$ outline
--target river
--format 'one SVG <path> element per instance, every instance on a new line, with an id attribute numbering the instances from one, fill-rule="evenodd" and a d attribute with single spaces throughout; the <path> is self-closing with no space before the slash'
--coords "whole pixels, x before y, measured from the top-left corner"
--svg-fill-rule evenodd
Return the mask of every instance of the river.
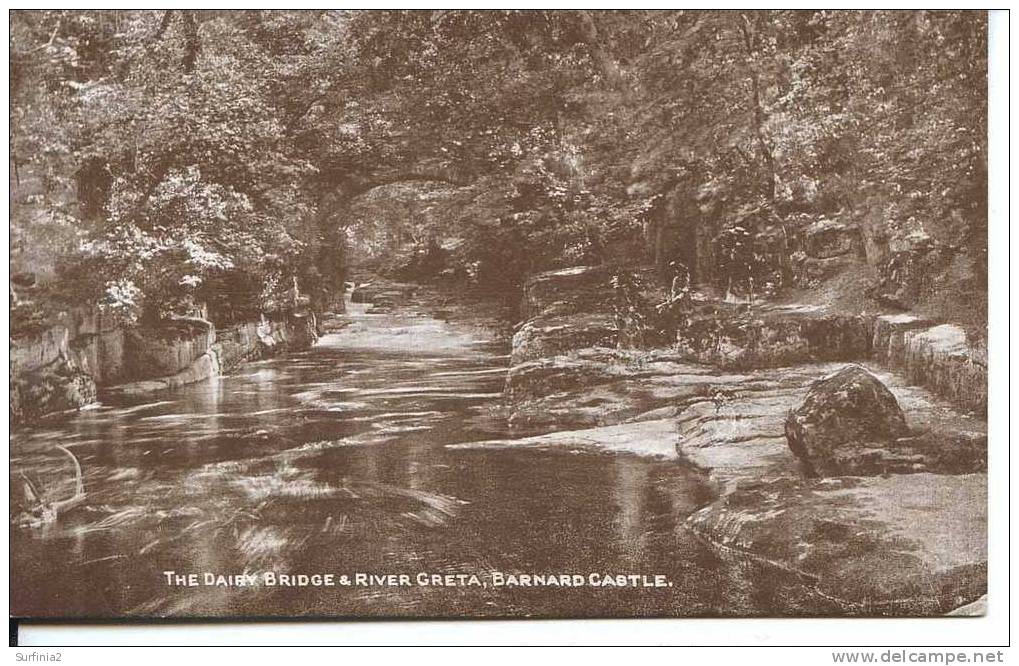
<path id="1" fill-rule="evenodd" d="M 40 486 L 70 488 L 71 461 L 52 446 L 61 443 L 81 461 L 88 501 L 42 528 L 12 528 L 12 615 L 33 617 L 416 616 L 698 616 L 833 612 L 790 576 L 746 563 L 724 562 L 683 527 L 684 518 L 712 496 L 700 473 L 680 463 L 604 452 L 523 448 L 451 448 L 447 445 L 507 437 L 501 401 L 509 346 L 482 329 L 406 306 L 388 314 L 371 314 L 355 304 L 341 319 L 347 326 L 322 337 L 312 349 L 245 365 L 233 374 L 144 399 L 103 405 L 15 432 L 11 440 L 11 488 L 21 488 L 23 470 Z M 335 574 L 395 575 L 388 584 L 315 586 L 186 586 L 165 573 L 203 574 Z M 496 587 L 494 579 L 522 574 L 582 576 L 583 586 Z M 590 585 L 622 573 L 658 577 L 659 587 Z M 473 573 L 481 585 L 433 583 L 469 583 Z"/>

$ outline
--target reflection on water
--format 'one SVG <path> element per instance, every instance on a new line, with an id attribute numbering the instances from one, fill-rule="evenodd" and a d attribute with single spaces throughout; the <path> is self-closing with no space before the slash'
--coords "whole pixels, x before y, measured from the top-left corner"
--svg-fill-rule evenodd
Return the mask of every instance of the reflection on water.
<path id="1" fill-rule="evenodd" d="M 505 436 L 500 400 L 507 349 L 479 332 L 416 314 L 370 315 L 354 312 L 346 329 L 323 337 L 312 350 L 245 366 L 235 374 L 128 404 L 102 405 L 61 422 L 18 431 L 11 439 L 12 487 L 18 487 L 23 469 L 48 488 L 70 483 L 67 457 L 54 453 L 53 442 L 73 450 L 84 466 L 87 502 L 48 527 L 34 530 L 12 528 L 12 614 L 26 616 L 214 616 L 247 615 L 374 616 L 737 615 L 795 611 L 805 591 L 772 572 L 755 572 L 752 565 L 725 566 L 682 527 L 683 519 L 711 496 L 697 474 L 677 463 L 586 451 L 515 449 L 447 449 L 444 445 Z M 163 578 L 165 570 L 187 573 L 306 573 L 441 574 L 540 573 L 665 574 L 674 585 L 666 588 L 511 588 L 423 586 L 371 587 L 170 587 Z"/>

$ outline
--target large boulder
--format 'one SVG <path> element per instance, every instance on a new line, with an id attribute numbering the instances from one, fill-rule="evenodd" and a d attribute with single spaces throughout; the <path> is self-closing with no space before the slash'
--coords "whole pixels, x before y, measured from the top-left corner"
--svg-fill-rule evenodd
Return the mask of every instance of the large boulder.
<path id="1" fill-rule="evenodd" d="M 921 464 L 923 460 L 913 460 L 913 453 L 895 452 L 894 442 L 910 434 L 904 415 L 894 395 L 880 380 L 862 366 L 849 365 L 814 383 L 801 406 L 789 413 L 785 423 L 785 432 L 789 448 L 803 463 L 810 475 L 834 476 L 848 474 L 879 473 L 883 471 L 909 471 L 914 464 Z"/>

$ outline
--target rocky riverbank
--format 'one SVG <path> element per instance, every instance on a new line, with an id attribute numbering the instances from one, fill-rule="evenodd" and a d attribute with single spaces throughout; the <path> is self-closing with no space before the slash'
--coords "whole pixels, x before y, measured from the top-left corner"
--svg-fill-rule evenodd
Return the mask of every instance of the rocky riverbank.
<path id="1" fill-rule="evenodd" d="M 131 396 L 173 388 L 203 380 L 231 370 L 247 360 L 272 355 L 286 348 L 310 346 L 319 335 L 316 315 L 310 311 L 300 311 L 283 316 L 242 323 L 219 330 L 206 319 L 191 318 L 168 322 L 161 329 L 129 328 L 107 322 L 94 308 L 80 308 L 63 313 L 54 325 L 29 338 L 10 341 L 10 418 L 13 425 L 33 421 L 52 413 L 79 409 L 95 402 L 102 396 Z"/>
<path id="2" fill-rule="evenodd" d="M 764 562 L 799 575 L 851 614 L 939 615 L 975 601 L 986 593 L 986 364 L 959 327 L 901 314 L 844 314 L 813 307 L 759 305 L 756 309 L 702 301 L 688 327 L 670 349 L 619 350 L 609 302 L 608 274 L 602 268 L 574 268 L 535 276 L 524 290 L 524 321 L 515 334 L 507 386 L 511 423 L 521 438 L 467 445 L 598 448 L 683 461 L 698 468 L 715 487 L 715 499 L 692 514 L 684 525 L 729 560 Z M 812 432 L 854 432 L 867 441 L 842 439 L 829 447 L 839 462 L 813 469 L 806 454 L 791 450 L 800 440 L 790 436 L 790 414 L 795 412 Z M 862 424 L 887 422 L 893 425 L 861 434 L 845 427 L 855 408 Z"/>

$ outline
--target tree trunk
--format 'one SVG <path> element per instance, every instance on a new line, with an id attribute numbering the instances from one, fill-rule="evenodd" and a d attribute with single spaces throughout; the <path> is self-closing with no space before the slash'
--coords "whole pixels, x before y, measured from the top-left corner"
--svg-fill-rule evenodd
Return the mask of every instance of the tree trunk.
<path id="1" fill-rule="evenodd" d="M 764 109 L 761 102 L 759 74 L 753 62 L 753 55 L 756 39 L 756 31 L 747 15 L 741 13 L 742 23 L 739 28 L 742 34 L 748 68 L 750 75 L 754 133 L 762 159 L 768 181 L 765 187 L 765 192 L 769 201 L 775 201 L 775 177 L 776 173 L 773 155 L 763 133 L 763 126 L 765 119 Z"/>
<path id="2" fill-rule="evenodd" d="M 190 73 L 194 70 L 200 49 L 200 44 L 198 34 L 198 28 L 194 10 L 186 10 L 182 12 L 182 20 L 184 29 L 185 53 L 182 63 L 183 68 L 186 73 Z"/>

